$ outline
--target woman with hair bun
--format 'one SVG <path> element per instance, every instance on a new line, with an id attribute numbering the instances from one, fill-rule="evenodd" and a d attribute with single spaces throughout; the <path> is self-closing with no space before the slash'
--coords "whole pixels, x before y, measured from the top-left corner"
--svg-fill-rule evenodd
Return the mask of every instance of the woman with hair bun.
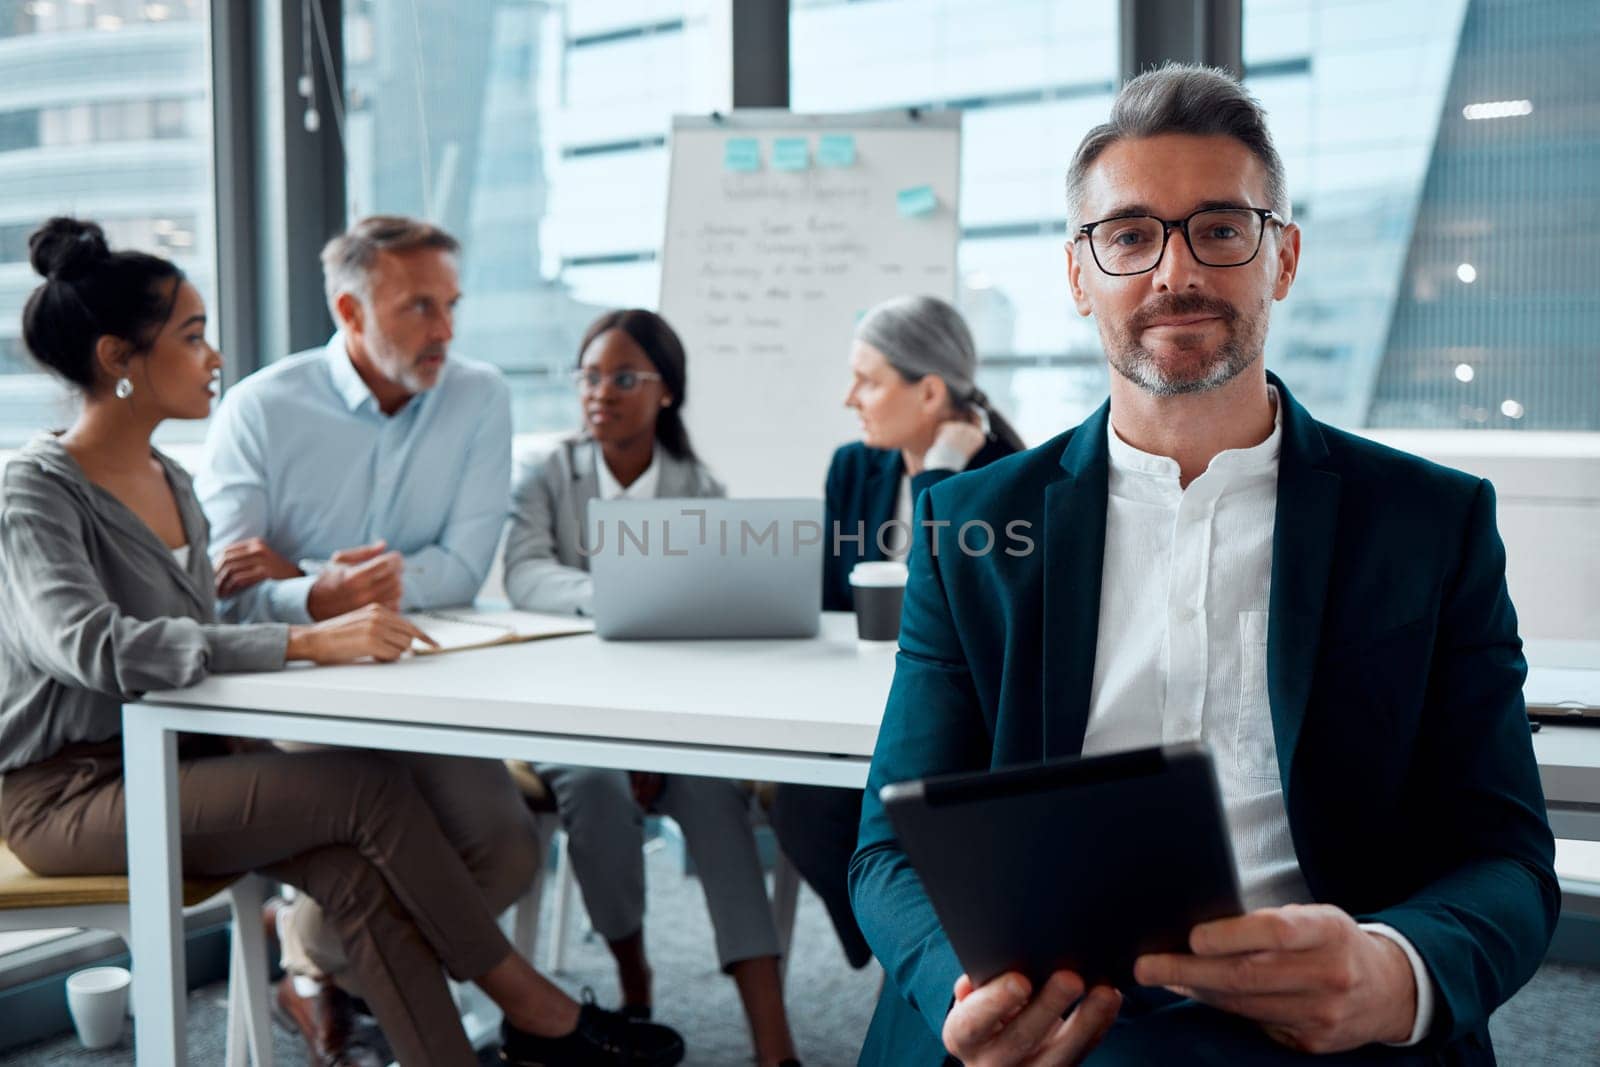
<path id="1" fill-rule="evenodd" d="M 111 249 L 94 223 L 56 217 L 30 238 L 31 264 L 45 278 L 25 304 L 22 335 L 35 358 L 82 394 L 82 412 L 65 433 L 40 435 L 4 467 L 0 523 L 0 837 L 26 866 L 44 876 L 118 874 L 127 872 L 120 706 L 148 691 L 193 685 L 215 672 L 276 670 L 292 659 L 325 663 L 397 659 L 425 636 L 389 608 L 374 606 L 311 625 L 221 625 L 216 622 L 207 525 L 185 470 L 151 446 L 152 431 L 167 418 L 198 419 L 208 414 L 222 360 L 205 339 L 206 313 L 200 295 L 173 263 L 155 256 Z M 671 1030 L 575 1003 L 515 954 L 407 770 L 380 753 L 351 750 L 286 751 L 196 735 L 179 739 L 179 831 L 184 875 L 221 878 L 258 870 L 307 891 L 336 926 L 362 991 L 403 1064 L 477 1064 L 444 977 L 475 981 L 505 1011 L 504 1063 L 671 1065 L 683 1057 L 682 1040 Z M 369 1048 L 338 1062 L 381 1062 Z"/>

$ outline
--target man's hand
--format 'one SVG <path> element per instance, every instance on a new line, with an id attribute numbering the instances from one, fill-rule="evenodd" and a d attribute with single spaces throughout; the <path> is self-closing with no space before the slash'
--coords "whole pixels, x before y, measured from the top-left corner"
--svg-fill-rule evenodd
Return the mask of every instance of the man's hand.
<path id="1" fill-rule="evenodd" d="M 312 618 L 318 620 L 330 619 L 370 604 L 376 604 L 398 610 L 403 590 L 403 557 L 397 552 L 388 552 L 383 541 L 335 552 L 328 564 L 318 575 L 308 595 L 307 610 Z"/>
<path id="2" fill-rule="evenodd" d="M 217 560 L 215 579 L 215 589 L 217 597 L 230 597 L 265 580 L 281 580 L 302 575 L 300 568 L 277 553 L 262 538 L 252 538 L 228 545 Z"/>
<path id="3" fill-rule="evenodd" d="M 1038 1067 L 1077 1064 L 1091 1052 L 1115 1021 L 1123 997 L 1111 987 L 1096 986 L 1085 995 L 1082 979 L 1069 971 L 1055 972 L 1034 997 L 1028 980 L 1019 973 L 1009 973 L 975 988 L 967 975 L 962 975 L 954 987 L 956 1002 L 945 1019 L 942 1036 L 947 1051 L 969 1067 Z"/>
<path id="4" fill-rule="evenodd" d="M 1401 1044 L 1410 1037 L 1418 1004 L 1415 977 L 1404 951 L 1390 939 L 1365 931 L 1344 911 L 1328 905 L 1291 905 L 1195 926 L 1189 940 L 1194 955 L 1150 954 L 1136 961 L 1134 975 L 1141 985 L 1161 987 L 1255 1021 L 1276 1041 L 1300 1051 L 1318 1053 L 1344 1051 L 1377 1041 Z"/>

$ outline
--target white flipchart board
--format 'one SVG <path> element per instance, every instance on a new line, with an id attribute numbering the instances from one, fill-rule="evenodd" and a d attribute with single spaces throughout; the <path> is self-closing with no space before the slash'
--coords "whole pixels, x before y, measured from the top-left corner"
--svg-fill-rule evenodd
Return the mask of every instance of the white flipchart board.
<path id="1" fill-rule="evenodd" d="M 721 117 L 676 117 L 673 124 L 668 210 L 661 276 L 660 311 L 681 335 L 689 355 L 686 418 L 696 450 L 736 496 L 820 496 L 829 456 L 838 445 L 859 437 L 859 423 L 841 404 L 849 384 L 848 355 L 854 326 L 863 311 L 892 296 L 916 292 L 954 301 L 961 127 L 959 113 L 910 114 L 906 111 L 845 115 L 797 115 L 784 111 L 752 110 Z M 802 167 L 796 141 L 807 144 Z"/>

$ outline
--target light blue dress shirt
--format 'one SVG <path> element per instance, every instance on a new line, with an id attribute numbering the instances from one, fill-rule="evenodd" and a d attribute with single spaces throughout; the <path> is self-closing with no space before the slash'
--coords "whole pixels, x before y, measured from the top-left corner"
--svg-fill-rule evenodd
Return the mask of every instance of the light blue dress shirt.
<path id="1" fill-rule="evenodd" d="M 386 417 L 350 361 L 340 333 L 323 348 L 299 353 L 254 374 L 227 392 L 212 418 L 196 488 L 211 526 L 212 558 L 237 541 L 259 536 L 289 561 L 327 561 L 335 551 L 382 540 L 404 556 L 402 609 L 414 610 L 470 603 L 486 578 L 509 510 L 512 439 L 509 389 L 496 367 L 450 357 L 434 389 L 417 395 L 395 414 Z M 218 603 L 219 615 L 229 621 L 310 622 L 306 601 L 316 574 L 264 582 Z"/>

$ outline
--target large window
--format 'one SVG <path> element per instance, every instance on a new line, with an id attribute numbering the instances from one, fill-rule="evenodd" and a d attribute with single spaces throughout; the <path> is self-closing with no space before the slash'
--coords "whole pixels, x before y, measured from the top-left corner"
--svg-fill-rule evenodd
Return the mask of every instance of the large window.
<path id="1" fill-rule="evenodd" d="M 102 222 L 113 245 L 153 251 L 176 260 L 212 304 L 215 268 L 207 27 L 209 10 L 205 0 L 0 0 L 0 213 L 0 448 L 18 445 L 40 429 L 65 425 L 72 417 L 71 396 L 30 362 L 20 337 L 20 308 L 39 279 L 28 266 L 27 237 L 42 220 L 54 214 L 73 214 Z M 172 426 L 165 437 L 195 436 L 198 426 Z"/>
<path id="2" fill-rule="evenodd" d="M 552 430 L 576 425 L 577 404 L 566 377 L 583 330 L 602 309 L 622 305 L 655 306 L 666 197 L 667 145 L 671 115 L 727 106 L 708 55 L 717 46 L 707 5 L 686 0 L 577 0 L 543 3 L 514 0 L 384 2 L 345 0 L 348 191 L 352 216 L 380 211 L 425 215 L 463 239 L 463 296 L 454 351 L 500 365 L 511 379 L 518 430 Z"/>
<path id="3" fill-rule="evenodd" d="M 829 0 L 793 0 L 791 20 L 791 108 L 799 112 L 837 112 L 905 106 L 963 110 L 958 302 L 974 331 L 984 363 L 980 384 L 1030 441 L 1039 441 L 1082 418 L 1105 394 L 1106 374 L 1095 329 L 1073 311 L 1065 289 L 1063 175 L 1077 141 L 1108 112 L 1117 74 L 1117 0 L 1084 0 L 1067 5 L 1049 0 L 875 0 L 863 4 Z"/>
<path id="4" fill-rule="evenodd" d="M 1306 242 L 1301 272 L 1290 300 L 1275 313 L 1268 359 L 1322 416 L 1354 427 L 1600 429 L 1600 252 L 1593 235 L 1600 211 L 1600 86 L 1591 64 L 1600 42 L 1600 5 L 1586 0 L 1245 0 L 1244 49 L 1248 83 L 1269 109 Z"/>

